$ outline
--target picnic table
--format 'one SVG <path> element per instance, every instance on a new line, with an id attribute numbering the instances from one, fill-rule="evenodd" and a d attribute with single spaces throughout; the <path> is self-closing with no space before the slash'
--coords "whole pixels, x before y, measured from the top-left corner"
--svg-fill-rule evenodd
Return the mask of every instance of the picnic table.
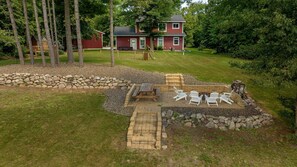
<path id="1" fill-rule="evenodd" d="M 155 101 L 157 101 L 157 99 L 160 95 L 160 89 L 155 89 L 153 84 L 151 83 L 142 83 L 140 87 L 137 87 L 134 91 L 133 95 L 131 96 L 137 99 L 136 101 L 138 101 L 140 99 L 151 99 Z"/>

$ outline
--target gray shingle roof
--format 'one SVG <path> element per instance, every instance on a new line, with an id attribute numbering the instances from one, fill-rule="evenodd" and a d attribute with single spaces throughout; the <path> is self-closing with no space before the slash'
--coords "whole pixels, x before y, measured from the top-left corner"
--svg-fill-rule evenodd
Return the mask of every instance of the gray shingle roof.
<path id="1" fill-rule="evenodd" d="M 185 22 L 185 20 L 182 15 L 174 15 L 166 22 Z M 141 22 L 143 19 L 143 17 L 140 17 L 140 18 L 135 21 L 137 22 Z"/>
<path id="2" fill-rule="evenodd" d="M 135 30 L 135 28 L 133 27 L 115 27 L 114 31 L 114 35 L 136 35 Z"/>
<path id="3" fill-rule="evenodd" d="M 133 27 L 115 27 L 114 31 L 114 35 L 117 36 L 147 36 L 147 34 L 143 33 L 135 33 L 135 28 Z M 165 33 L 160 36 L 186 36 L 186 34 L 185 33 L 177 34 Z"/>
<path id="4" fill-rule="evenodd" d="M 173 15 L 170 20 L 172 22 L 185 22 L 185 20 L 182 15 Z"/>

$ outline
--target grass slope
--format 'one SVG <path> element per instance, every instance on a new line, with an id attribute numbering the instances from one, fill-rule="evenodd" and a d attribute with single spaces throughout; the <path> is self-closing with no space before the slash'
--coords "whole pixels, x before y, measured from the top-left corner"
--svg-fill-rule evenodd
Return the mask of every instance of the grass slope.
<path id="1" fill-rule="evenodd" d="M 133 52 L 121 52 L 118 54 L 115 52 L 116 65 L 122 65 L 148 71 L 170 73 L 178 73 L 189 74 L 202 81 L 218 82 L 230 84 L 235 80 L 241 80 L 246 83 L 248 93 L 256 100 L 258 104 L 272 114 L 277 117 L 281 115 L 288 115 L 290 111 L 285 109 L 278 99 L 281 96 L 288 98 L 295 98 L 297 90 L 297 86 L 285 87 L 275 87 L 268 84 L 266 80 L 257 75 L 251 75 L 240 69 L 230 67 L 229 61 L 243 62 L 246 60 L 235 59 L 225 55 L 216 54 L 212 54 L 212 50 L 207 50 L 199 51 L 196 49 L 189 49 L 190 52 L 186 52 L 184 56 L 181 52 L 156 51 L 154 54 L 155 60 L 144 61 L 143 58 L 142 52 L 137 52 L 137 55 Z M 90 63 L 109 64 L 110 60 L 109 51 L 84 51 L 84 59 L 85 63 Z M 17 62 L 14 60 L 1 60 L 0 65 L 5 65 Z M 67 55 L 61 55 L 61 62 L 67 62 Z M 76 61 L 78 63 L 78 57 L 75 53 Z M 40 58 L 35 61 L 41 63 Z M 27 60 L 28 64 L 29 60 Z"/>
<path id="2" fill-rule="evenodd" d="M 129 117 L 121 116 L 106 112 L 101 108 L 105 97 L 99 92 L 78 92 L 38 89 L 7 88 L 1 87 L 0 93 L 0 166 L 120 166 L 149 166 L 225 166 L 297 166 L 297 161 L 296 157 L 297 151 L 296 141 L 289 140 L 286 130 L 276 124 L 272 126 L 252 130 L 234 131 L 223 132 L 215 129 L 199 128 L 187 128 L 179 126 L 171 126 L 167 129 L 169 149 L 164 151 L 134 151 L 126 149 L 126 135 L 129 121 Z"/>
<path id="3" fill-rule="evenodd" d="M 0 166 L 123 166 L 120 164 L 126 164 L 129 166 L 155 166 L 156 161 L 151 162 L 143 158 L 147 154 L 141 155 L 135 154 L 134 152 L 126 150 L 126 132 L 129 121 L 129 117 L 120 116 L 106 112 L 101 108 L 104 101 L 104 96 L 99 93 L 74 93 L 43 90 L 13 89 L 0 89 Z M 128 159 L 134 160 L 129 163 L 126 163 Z"/>

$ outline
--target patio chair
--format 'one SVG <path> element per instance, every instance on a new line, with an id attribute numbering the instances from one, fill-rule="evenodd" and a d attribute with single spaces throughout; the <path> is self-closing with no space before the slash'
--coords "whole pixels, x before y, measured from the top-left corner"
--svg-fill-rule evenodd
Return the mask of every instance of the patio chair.
<path id="1" fill-rule="evenodd" d="M 201 96 L 192 96 L 190 100 L 189 104 L 197 104 L 197 106 L 200 104 L 202 99 L 203 95 L 199 95 Z"/>
<path id="2" fill-rule="evenodd" d="M 176 99 L 177 98 L 179 93 L 183 93 L 183 90 L 179 89 L 178 90 L 175 86 L 173 87 L 175 92 L 177 95 L 172 98 Z"/>
<path id="3" fill-rule="evenodd" d="M 190 91 L 189 97 L 198 97 L 199 95 L 200 94 L 196 91 Z"/>
<path id="4" fill-rule="evenodd" d="M 208 106 L 214 105 L 218 106 L 217 97 L 209 97 L 206 95 L 205 94 L 205 98 L 207 105 L 208 103 Z"/>
<path id="5" fill-rule="evenodd" d="M 210 97 L 218 99 L 219 97 L 219 93 L 215 92 L 211 92 L 213 93 L 210 93 Z"/>
<path id="6" fill-rule="evenodd" d="M 220 96 L 220 103 L 223 101 L 231 105 L 233 104 L 231 103 L 235 102 L 229 98 L 231 97 L 226 96 L 228 95 L 222 94 Z"/>
<path id="7" fill-rule="evenodd" d="M 235 91 L 233 90 L 230 91 L 232 92 L 224 92 L 221 94 L 225 95 L 229 98 L 230 98 L 232 93 Z"/>
<path id="8" fill-rule="evenodd" d="M 182 99 L 188 100 L 187 99 L 187 94 L 185 93 L 180 93 L 176 96 L 174 97 L 176 97 L 175 100 L 178 101 Z"/>
<path id="9" fill-rule="evenodd" d="M 179 89 L 178 89 L 174 86 L 173 85 L 174 91 L 178 94 L 179 93 L 183 93 L 183 90 Z"/>

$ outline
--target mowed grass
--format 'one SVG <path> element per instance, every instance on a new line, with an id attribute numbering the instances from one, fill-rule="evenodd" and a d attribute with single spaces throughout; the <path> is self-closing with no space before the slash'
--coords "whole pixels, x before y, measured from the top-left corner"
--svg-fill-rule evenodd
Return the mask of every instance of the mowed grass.
<path id="1" fill-rule="evenodd" d="M 85 93 L 62 92 L 58 91 L 23 89 L 18 88 L 12 89 L 4 88 L 0 88 L 0 166 L 155 166 L 157 161 L 153 159 L 149 160 L 145 158 L 147 153 L 139 154 L 126 149 L 126 135 L 129 122 L 129 118 L 124 116 L 117 115 L 104 111 L 102 105 L 105 99 L 104 95 L 95 92 Z"/>
<path id="2" fill-rule="evenodd" d="M 277 98 L 281 96 L 295 98 L 297 90 L 297 86 L 283 87 L 274 87 L 270 82 L 258 75 L 252 75 L 241 69 L 232 67 L 230 66 L 230 62 L 234 61 L 237 62 L 245 62 L 245 60 L 235 59 L 226 55 L 216 54 L 212 54 L 212 50 L 199 51 L 196 49 L 190 49 L 184 56 L 182 52 L 158 51 L 154 53 L 155 60 L 150 59 L 144 62 L 142 52 L 137 52 L 136 54 L 133 52 L 115 52 L 116 65 L 123 65 L 147 71 L 169 73 L 179 73 L 192 75 L 197 79 L 203 81 L 230 84 L 235 80 L 242 80 L 246 85 L 249 95 L 253 97 L 261 107 L 265 109 L 272 114 L 277 117 L 279 112 L 285 109 Z M 110 64 L 110 53 L 107 51 L 85 51 L 84 54 L 86 63 L 91 63 Z M 62 56 L 61 60 L 66 61 L 66 56 Z M 77 54 L 76 56 L 76 61 L 78 61 Z"/>
<path id="3" fill-rule="evenodd" d="M 202 81 L 230 84 L 235 80 L 241 80 L 246 84 L 249 95 L 253 97 L 261 107 L 275 116 L 278 117 L 281 112 L 285 111 L 284 107 L 278 99 L 282 96 L 286 98 L 296 98 L 297 86 L 293 85 L 289 87 L 274 87 L 270 82 L 258 75 L 252 75 L 241 69 L 230 66 L 230 62 L 245 62 L 245 60 L 235 59 L 229 56 L 220 54 L 212 54 L 212 50 L 207 49 L 200 51 L 194 48 L 190 48 L 183 56 L 183 52 L 160 51 L 156 51 L 154 54 L 155 60 L 149 59 L 148 61 L 144 61 L 142 51 L 138 51 L 137 53 L 126 51 L 120 51 L 119 54 L 115 51 L 115 59 L 116 65 L 123 65 L 147 71 L 169 73 L 176 73 L 189 74 Z M 84 51 L 84 62 L 87 63 L 110 64 L 110 51 Z M 7 64 L 18 63 L 14 60 L 1 60 L 0 65 L 5 65 Z M 67 56 L 65 54 L 60 56 L 61 62 L 67 62 Z M 40 57 L 35 60 L 36 64 L 41 62 Z M 76 52 L 75 55 L 76 62 L 78 62 L 78 57 Z M 285 112 L 280 115 L 287 115 Z M 50 62 L 47 56 L 47 62 Z M 29 59 L 27 59 L 27 63 L 29 63 Z"/>
<path id="4" fill-rule="evenodd" d="M 271 126 L 253 130 L 231 131 L 224 132 L 219 130 L 203 128 L 191 128 L 172 125 L 167 129 L 168 137 L 168 149 L 164 151 L 156 151 L 130 150 L 126 148 L 126 134 L 130 118 L 106 112 L 102 107 L 105 97 L 99 92 L 77 92 L 41 89 L 17 88 L 7 88 L 1 87 L 0 93 L 0 166 L 98 166 L 102 167 L 109 166 L 133 166 L 137 167 L 144 166 L 150 167 L 155 166 L 223 166 L 297 166 L 297 161 L 296 157 L 297 151 L 296 139 L 289 139 L 288 131 L 277 123 Z"/>

